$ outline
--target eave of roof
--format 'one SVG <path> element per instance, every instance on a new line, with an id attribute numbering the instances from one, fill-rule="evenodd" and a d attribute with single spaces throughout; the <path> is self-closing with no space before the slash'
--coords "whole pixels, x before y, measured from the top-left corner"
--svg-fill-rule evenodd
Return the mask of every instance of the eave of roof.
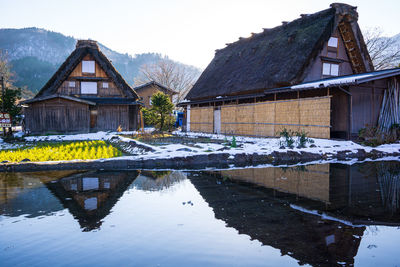
<path id="1" fill-rule="evenodd" d="M 384 70 L 351 75 L 341 76 L 313 81 L 291 86 L 290 89 L 315 89 L 320 88 L 341 86 L 358 84 L 365 83 L 371 81 L 395 76 L 400 74 L 400 68 L 396 68 L 392 69 Z M 271 90 L 265 90 L 266 93 Z"/>
<path id="2" fill-rule="evenodd" d="M 178 92 L 157 82 L 155 81 L 150 81 L 150 82 L 143 84 L 139 86 L 132 88 L 136 91 L 140 91 L 142 89 L 146 88 L 150 86 L 157 86 L 165 90 L 170 92 L 172 94 L 178 94 Z"/>
<path id="3" fill-rule="evenodd" d="M 265 90 L 263 94 L 250 94 L 238 96 L 217 97 L 217 98 L 190 101 L 186 101 L 178 103 L 178 106 L 184 106 L 192 104 L 200 104 L 214 102 L 232 101 L 232 100 L 249 98 L 260 97 L 271 94 L 280 93 L 308 90 L 337 87 L 340 86 L 344 86 L 355 85 L 365 83 L 372 81 L 391 77 L 395 76 L 400 75 L 400 68 L 390 69 L 377 71 L 358 74 L 351 75 L 341 76 L 313 81 L 303 83 L 291 86 L 281 87 L 269 89 Z"/>
<path id="4" fill-rule="evenodd" d="M 22 102 L 20 103 L 23 104 L 28 104 L 43 101 L 56 98 L 60 98 L 68 100 L 82 103 L 90 105 L 96 105 L 96 103 L 95 102 L 80 98 L 70 96 L 66 95 L 55 94 L 51 95 L 40 97 L 29 99 Z"/>
<path id="5" fill-rule="evenodd" d="M 133 98 L 111 98 L 106 97 L 102 98 L 94 97 L 81 97 L 81 99 L 92 102 L 96 104 L 106 104 L 125 105 L 142 105 L 142 103 Z"/>

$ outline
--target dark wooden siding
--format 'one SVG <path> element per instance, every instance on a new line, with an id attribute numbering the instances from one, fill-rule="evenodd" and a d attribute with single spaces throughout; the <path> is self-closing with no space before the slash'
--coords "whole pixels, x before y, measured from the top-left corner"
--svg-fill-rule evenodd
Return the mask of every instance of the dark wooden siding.
<path id="1" fill-rule="evenodd" d="M 354 86 L 350 87 L 350 91 L 352 95 L 352 134 L 358 134 L 359 129 L 369 126 L 376 126 L 378 118 L 384 90 L 381 88 L 377 88 L 370 85 L 365 85 L 363 86 Z"/>
<path id="2" fill-rule="evenodd" d="M 140 122 L 139 113 L 139 106 L 135 105 L 136 106 L 129 106 L 129 130 L 132 131 L 137 130 L 139 126 L 139 120 Z"/>
<path id="3" fill-rule="evenodd" d="M 73 132 L 87 132 L 89 129 L 89 108 L 87 104 L 67 100 L 59 98 L 56 98 L 31 104 L 26 111 L 26 129 L 32 133 Z"/>
<path id="4" fill-rule="evenodd" d="M 105 130 L 116 131 L 120 125 L 123 131 L 129 130 L 129 105 L 98 105 L 97 126 L 97 130 Z"/>

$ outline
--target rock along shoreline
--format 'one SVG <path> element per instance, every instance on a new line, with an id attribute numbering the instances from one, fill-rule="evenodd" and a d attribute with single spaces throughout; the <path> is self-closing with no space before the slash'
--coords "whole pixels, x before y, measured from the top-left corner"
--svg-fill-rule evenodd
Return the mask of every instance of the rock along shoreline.
<path id="1" fill-rule="evenodd" d="M 228 153 L 215 153 L 195 155 L 179 157 L 152 159 L 135 159 L 123 157 L 110 159 L 88 160 L 61 161 L 53 162 L 34 162 L 0 163 L 0 172 L 22 172 L 78 169 L 85 170 L 111 170 L 158 169 L 173 169 L 180 170 L 214 168 L 251 167 L 263 164 L 278 165 L 289 165 L 302 164 L 315 161 L 329 161 L 333 160 L 348 161 L 355 159 L 362 161 L 368 159 L 375 160 L 386 157 L 400 157 L 400 152 L 388 153 L 372 149 L 369 153 L 362 149 L 358 149 L 356 153 L 349 150 L 341 151 L 334 154 L 320 154 L 307 152 L 289 151 L 282 152 L 276 151 L 266 155 L 244 153 L 232 155 Z"/>

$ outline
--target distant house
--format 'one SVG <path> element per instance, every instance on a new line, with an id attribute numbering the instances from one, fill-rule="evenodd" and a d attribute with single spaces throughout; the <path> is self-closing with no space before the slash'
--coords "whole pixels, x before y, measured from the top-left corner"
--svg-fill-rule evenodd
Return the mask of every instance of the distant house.
<path id="1" fill-rule="evenodd" d="M 140 101 L 137 94 L 126 82 L 99 48 L 95 41 L 87 40 L 78 40 L 76 48 L 34 98 L 24 102 L 27 107 L 25 111 L 25 127 L 27 132 L 34 133 L 46 133 L 84 132 L 104 130 L 115 130 L 119 127 L 123 130 L 136 130 L 138 126 Z"/>
<path id="2" fill-rule="evenodd" d="M 374 72 L 374 68 L 357 21 L 358 15 L 356 8 L 349 5 L 336 3 L 328 9 L 312 14 L 305 14 L 291 22 L 285 22 L 280 26 L 255 34 L 248 38 L 242 38 L 222 49 L 216 51 L 215 56 L 186 97 L 186 101 L 181 103 L 186 112 L 186 131 L 256 136 L 275 136 L 284 128 L 291 130 L 308 132 L 309 136 L 325 138 L 349 138 L 367 124 L 376 125 L 384 92 L 388 87 L 388 81 L 400 74 L 400 69 Z"/>
<path id="3" fill-rule="evenodd" d="M 172 102 L 174 94 L 175 95 L 179 93 L 173 90 L 154 81 L 152 81 L 145 84 L 135 87 L 134 89 L 140 97 L 144 104 L 145 108 L 151 108 L 152 104 L 151 103 L 151 96 L 156 93 L 158 92 L 162 92 L 168 95 Z"/>

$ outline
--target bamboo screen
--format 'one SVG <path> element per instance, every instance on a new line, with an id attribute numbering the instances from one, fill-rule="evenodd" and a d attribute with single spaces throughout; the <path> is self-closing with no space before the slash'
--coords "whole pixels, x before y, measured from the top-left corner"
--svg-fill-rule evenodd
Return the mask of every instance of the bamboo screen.
<path id="1" fill-rule="evenodd" d="M 294 131 L 306 131 L 310 137 L 323 138 L 330 138 L 330 97 L 319 97 L 317 98 L 308 98 L 280 101 L 273 101 L 250 104 L 229 105 L 221 107 L 221 131 L 225 134 L 231 134 L 255 136 L 275 136 L 284 128 Z M 209 112 L 212 114 L 212 108 Z M 213 125 L 211 124 L 211 132 Z"/>
<path id="2" fill-rule="evenodd" d="M 190 113 L 190 131 L 197 132 L 213 133 L 213 112 L 214 108 L 212 107 L 200 107 L 198 108 L 191 108 Z"/>
<path id="3" fill-rule="evenodd" d="M 266 187 L 275 189 L 282 192 L 290 193 L 309 198 L 329 202 L 329 178 L 330 176 L 329 171 L 330 167 L 328 163 L 323 165 L 307 165 L 304 171 L 294 167 L 284 169 L 275 167 L 269 168 L 242 169 L 234 170 L 221 171 L 221 175 L 226 176 L 232 179 L 242 181 L 248 182 Z"/>

